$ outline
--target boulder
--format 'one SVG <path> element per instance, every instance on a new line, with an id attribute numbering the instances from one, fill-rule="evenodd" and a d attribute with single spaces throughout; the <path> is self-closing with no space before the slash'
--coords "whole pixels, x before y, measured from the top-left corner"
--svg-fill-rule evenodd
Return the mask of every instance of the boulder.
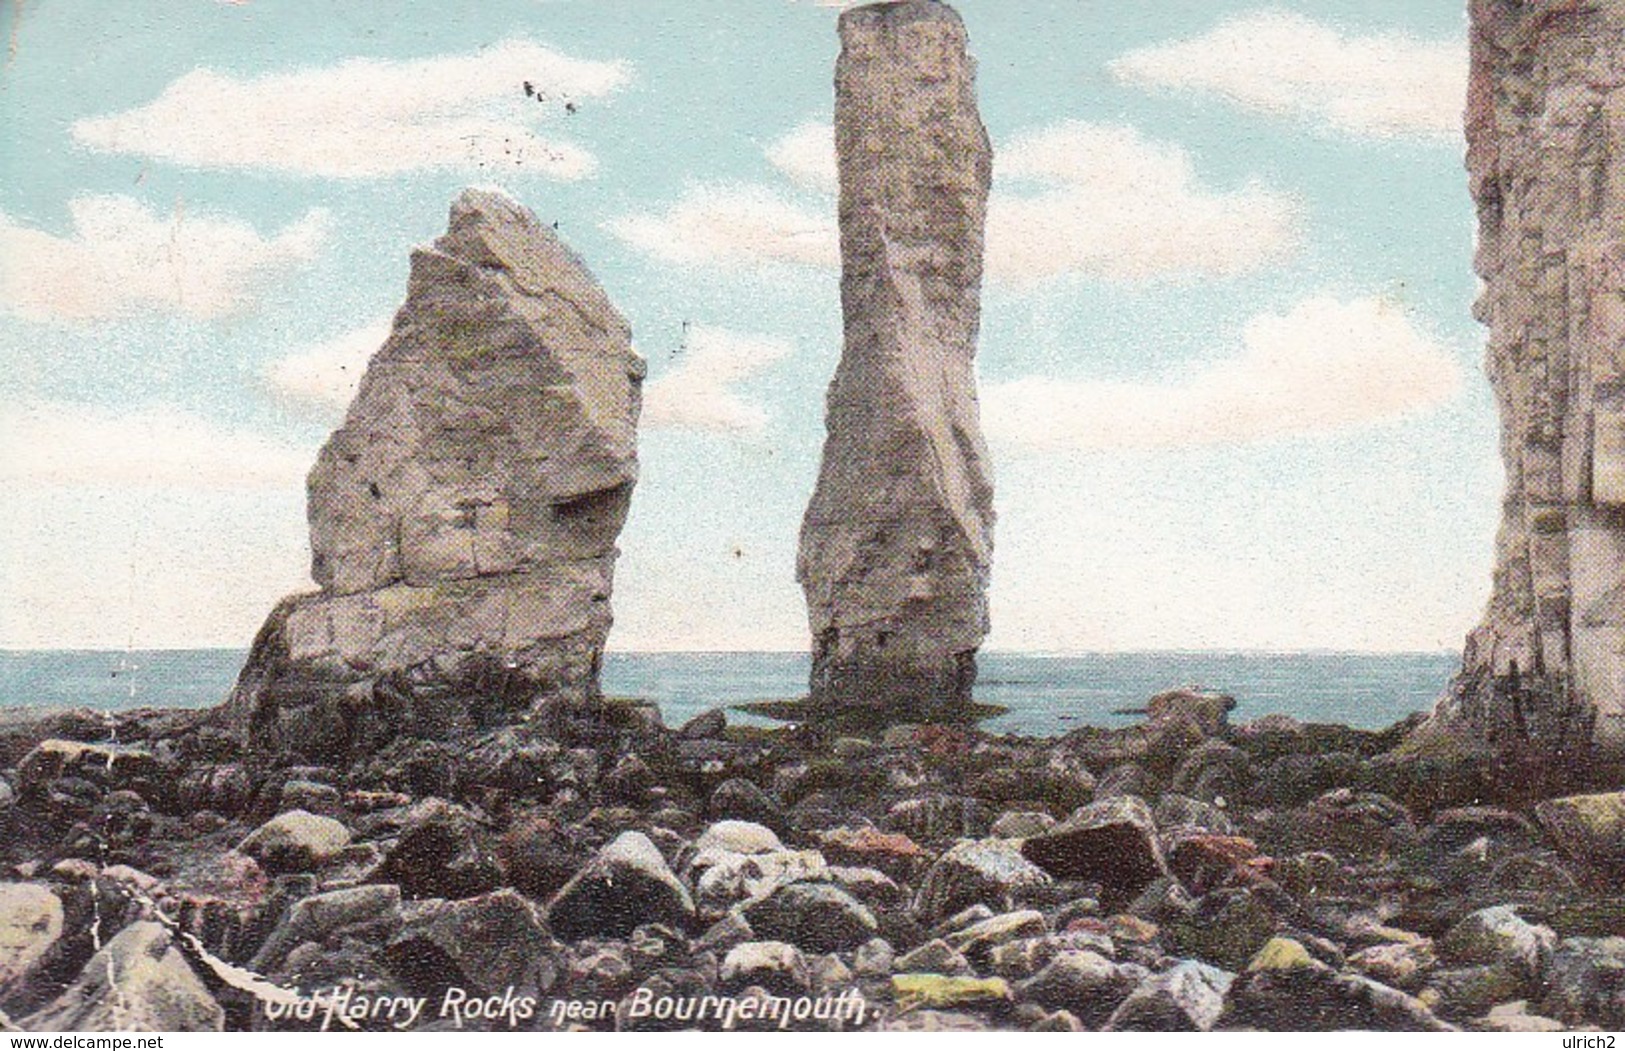
<path id="1" fill-rule="evenodd" d="M 0 1004 L 7 1002 L 14 994 L 22 989 L 58 943 L 64 931 L 64 909 L 61 899 L 46 886 L 30 883 L 0 883 Z"/>
<path id="2" fill-rule="evenodd" d="M 554 981 L 556 948 L 536 907 L 513 889 L 504 889 L 462 901 L 440 902 L 412 917 L 387 943 L 383 957 L 392 974 L 418 993 L 437 995 L 449 986 L 462 988 L 471 996 L 502 996 L 510 987 L 522 995 L 546 991 Z"/>
<path id="3" fill-rule="evenodd" d="M 644 364 L 631 349 L 629 327 L 578 258 L 532 212 L 495 190 L 466 190 L 453 202 L 446 234 L 414 252 L 407 294 L 386 342 L 372 358 L 344 421 L 321 451 L 307 484 L 313 578 L 321 590 L 282 600 L 262 628 L 220 720 L 255 751 L 327 761 L 367 754 L 398 735 L 432 737 L 508 719 L 529 709 L 537 696 L 594 699 L 609 611 L 615 548 L 637 474 L 636 429 Z"/>
<path id="4" fill-rule="evenodd" d="M 1097 880 L 1109 893 L 1132 896 L 1157 877 L 1167 875 L 1152 815 L 1144 801 L 1134 796 L 1115 796 L 1080 808 L 1068 819 L 1046 833 L 1023 841 L 1020 853 L 1054 878 Z"/>
<path id="5" fill-rule="evenodd" d="M 1049 884 L 1051 877 L 1023 856 L 1013 843 L 1003 840 L 968 840 L 957 843 L 933 863 L 921 884 L 915 903 L 916 911 L 927 921 L 951 915 L 972 904 L 983 903 L 1003 907 L 1019 889 Z"/>
<path id="6" fill-rule="evenodd" d="M 1360 975 L 1341 973 L 1303 951 L 1296 952 L 1279 948 L 1290 939 L 1278 939 L 1256 956 L 1244 974 L 1229 987 L 1219 1028 L 1276 1031 L 1325 1031 L 1348 1030 L 1405 1031 L 1449 1031 L 1452 1027 L 1435 1016 L 1423 1001 Z"/>
<path id="7" fill-rule="evenodd" d="M 723 990 L 733 992 L 752 986 L 759 986 L 781 996 L 797 996 L 806 993 L 811 985 L 809 965 L 797 946 L 780 941 L 748 941 L 734 946 L 727 953 L 720 966 L 719 978 Z"/>
<path id="8" fill-rule="evenodd" d="M 1467 916 L 1446 933 L 1437 943 L 1438 956 L 1445 962 L 1456 965 L 1502 965 L 1530 982 L 1538 981 L 1557 944 L 1557 936 L 1549 927 L 1527 923 L 1511 906 L 1496 906 L 1477 911 Z"/>
<path id="9" fill-rule="evenodd" d="M 879 926 L 870 910 L 844 890 L 832 883 L 788 883 L 768 896 L 746 907 L 744 914 L 752 929 L 763 938 L 788 942 L 809 953 L 822 953 L 852 950 L 875 936 Z"/>
<path id="10" fill-rule="evenodd" d="M 1576 862 L 1603 867 L 1616 872 L 1625 872 L 1625 791 L 1557 798 L 1543 801 L 1535 809 L 1536 820 L 1562 853 Z"/>
<path id="11" fill-rule="evenodd" d="M 1576 937 L 1563 939 L 1553 952 L 1546 974 L 1546 995 L 1541 1005 L 1542 1012 L 1574 1025 L 1587 1023 L 1615 1030 L 1625 1028 L 1625 937 L 1610 936 L 1599 938 Z"/>
<path id="12" fill-rule="evenodd" d="M 55 1000 L 20 1022 L 25 1029 L 39 1031 L 220 1031 L 224 1029 L 225 1013 L 173 944 L 169 932 L 157 922 L 138 921 L 125 927 L 86 963 L 78 978 Z"/>
<path id="13" fill-rule="evenodd" d="M 593 936 L 619 938 L 645 923 L 665 923 L 681 928 L 687 927 L 695 915 L 695 906 L 687 890 L 677 879 L 654 844 L 644 834 L 628 830 L 600 850 L 596 856 L 561 889 L 548 905 L 547 921 L 554 934 L 570 943 Z"/>
<path id="14" fill-rule="evenodd" d="M 389 850 L 377 875 L 379 880 L 397 883 L 408 897 L 443 898 L 464 898 L 481 894 L 500 886 L 502 875 L 495 845 L 481 820 L 465 808 L 438 798 L 428 798 L 413 805 L 404 816 L 398 838 Z"/>
<path id="15" fill-rule="evenodd" d="M 1093 951 L 1082 950 L 1061 952 L 1039 971 L 1017 987 L 1018 997 L 1049 1008 L 1069 1011 L 1089 1029 L 1098 1029 L 1119 1005 L 1146 977 L 1143 970 L 1130 966 L 1121 966 Z"/>
<path id="16" fill-rule="evenodd" d="M 1106 1031 L 1166 1032 L 1171 1031 L 1210 1031 L 1224 1010 L 1225 996 L 1234 979 L 1235 975 L 1196 961 L 1183 960 L 1165 971 L 1145 978 L 1128 994 L 1107 1019 L 1103 1027 Z"/>
<path id="17" fill-rule="evenodd" d="M 335 856 L 351 842 L 351 833 L 345 825 L 332 818 L 315 815 L 303 810 L 293 810 L 278 815 L 259 827 L 242 841 L 236 849 L 254 860 L 268 873 L 311 871 Z"/>

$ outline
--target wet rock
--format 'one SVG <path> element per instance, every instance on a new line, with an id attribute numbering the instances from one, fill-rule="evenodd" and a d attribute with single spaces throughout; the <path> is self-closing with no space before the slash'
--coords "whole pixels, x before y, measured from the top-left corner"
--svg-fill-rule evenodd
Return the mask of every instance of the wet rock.
<path id="1" fill-rule="evenodd" d="M 756 823 L 782 832 L 787 827 L 786 817 L 782 808 L 755 783 L 743 778 L 733 778 L 723 782 L 712 794 L 705 810 L 711 819 L 736 819 Z"/>
<path id="2" fill-rule="evenodd" d="M 404 815 L 399 836 L 378 873 L 379 880 L 398 883 L 407 897 L 463 898 L 485 893 L 500 885 L 502 875 L 494 842 L 480 820 L 467 809 L 442 799 L 430 798 L 413 805 Z"/>
<path id="3" fill-rule="evenodd" d="M 877 1026 L 877 1031 L 886 1032 L 985 1032 L 993 1028 L 987 1021 L 976 1015 L 960 1012 L 925 1009 L 918 1009 L 888 1017 Z"/>
<path id="4" fill-rule="evenodd" d="M 895 969 L 895 952 L 893 946 L 883 938 L 871 938 L 856 949 L 853 955 L 853 968 L 856 974 L 866 977 L 887 976 Z"/>
<path id="5" fill-rule="evenodd" d="M 58 998 L 21 1022 L 24 1029 L 51 1031 L 221 1031 L 224 1027 L 224 1011 L 172 943 L 169 933 L 159 924 L 141 920 L 124 928 L 88 961 L 79 977 Z"/>
<path id="6" fill-rule="evenodd" d="M 733 992 L 752 986 L 759 986 L 781 996 L 796 996 L 806 993 L 811 985 L 809 967 L 801 951 L 794 945 L 779 941 L 750 941 L 732 947 L 723 959 L 719 974 L 722 990 Z"/>
<path id="7" fill-rule="evenodd" d="M 1134 895 L 1153 879 L 1167 874 L 1151 813 L 1144 801 L 1132 796 L 1119 796 L 1083 807 L 1051 831 L 1023 842 L 1020 853 L 1053 877 L 1064 879 L 1087 879 L 1097 881 L 1111 894 Z"/>
<path id="8" fill-rule="evenodd" d="M 548 905 L 548 923 L 555 935 L 572 942 L 592 936 L 623 937 L 644 923 L 665 923 L 684 929 L 693 919 L 696 910 L 687 889 L 678 881 L 653 843 L 644 834 L 628 830 L 598 852 L 597 856 L 564 886 Z"/>
<path id="9" fill-rule="evenodd" d="M 1179 835 L 1166 852 L 1169 871 L 1197 896 L 1232 881 L 1246 882 L 1249 876 L 1257 874 L 1259 870 L 1250 865 L 1260 856 L 1256 843 L 1244 837 L 1197 833 Z"/>
<path id="10" fill-rule="evenodd" d="M 1225 997 L 1235 975 L 1195 961 L 1184 960 L 1163 972 L 1146 978 L 1137 985 L 1109 1016 L 1103 1027 L 1107 1031 L 1209 1031 L 1217 1023 L 1225 1005 Z"/>
<path id="11" fill-rule="evenodd" d="M 533 899 L 543 901 L 550 899 L 589 858 L 586 852 L 558 821 L 544 814 L 531 814 L 515 819 L 500 839 L 497 848 L 499 866 L 506 882 Z"/>
<path id="12" fill-rule="evenodd" d="M 1302 952 L 1279 951 L 1260 954 L 1229 989 L 1219 1028 L 1294 1031 L 1374 1030 L 1383 1031 L 1448 1031 L 1452 1027 L 1435 1016 L 1421 1000 L 1360 975 L 1341 973 Z"/>
<path id="13" fill-rule="evenodd" d="M 677 731 L 678 737 L 689 740 L 700 740 L 722 736 L 727 726 L 726 709 L 714 708 L 693 717 L 683 724 Z"/>
<path id="14" fill-rule="evenodd" d="M 533 995 L 550 989 L 556 976 L 555 946 L 535 905 L 510 888 L 459 901 L 438 903 L 418 914 L 387 942 L 383 956 L 392 973 L 420 994 L 437 994 L 449 986 L 461 987 L 472 996 L 503 995 L 510 987 L 520 995 Z"/>
<path id="15" fill-rule="evenodd" d="M 1148 977 L 1140 968 L 1120 966 L 1094 951 L 1062 951 L 1032 977 L 1017 987 L 1018 996 L 1046 1007 L 1069 1011 L 1087 1028 L 1096 1029 L 1103 1025 L 1125 998 Z"/>
<path id="16" fill-rule="evenodd" d="M 606 799 L 635 806 L 643 805 L 649 801 L 651 789 L 655 786 L 656 778 L 646 762 L 635 753 L 622 756 L 601 780 L 600 787 Z"/>
<path id="17" fill-rule="evenodd" d="M 1228 713 L 1236 707 L 1236 700 L 1231 696 L 1195 687 L 1184 687 L 1155 695 L 1146 703 L 1147 720 L 1153 724 L 1178 720 L 1191 722 L 1206 736 L 1213 736 L 1222 732 L 1227 726 Z"/>
<path id="18" fill-rule="evenodd" d="M 842 827 L 821 832 L 818 839 L 822 853 L 832 864 L 875 868 L 898 880 L 908 880 L 927 857 L 925 851 L 906 834 L 899 832 L 882 832 L 871 827 L 849 828 Z"/>
<path id="19" fill-rule="evenodd" d="M 1459 1021 L 1469 1021 L 1484 1014 L 1495 1005 L 1523 997 L 1531 987 L 1529 981 L 1514 968 L 1503 963 L 1468 967 L 1436 969 L 1427 976 L 1426 988 L 1417 996 L 1444 1018 Z"/>
<path id="20" fill-rule="evenodd" d="M 964 976 L 975 974 L 974 969 L 965 957 L 941 938 L 934 938 L 895 959 L 894 969 L 899 972 L 918 973 L 929 973 Z"/>
<path id="21" fill-rule="evenodd" d="M 1359 972 L 1378 982 L 1413 994 L 1420 986 L 1425 973 L 1436 965 L 1437 957 L 1430 940 L 1417 943 L 1384 943 L 1367 947 L 1351 955 L 1347 962 Z"/>
<path id="22" fill-rule="evenodd" d="M 992 810 L 986 803 L 971 797 L 936 795 L 899 802 L 890 809 L 884 823 L 888 830 L 902 833 L 919 842 L 936 843 L 963 837 L 979 837 L 987 834 L 993 818 Z"/>
<path id="23" fill-rule="evenodd" d="M 237 846 L 238 851 L 252 858 L 266 871 L 272 873 L 309 871 L 323 865 L 351 842 L 351 832 L 339 821 L 300 810 L 280 814 L 259 827 Z"/>
<path id="24" fill-rule="evenodd" d="M 949 934 L 947 940 L 952 947 L 961 952 L 977 968 L 984 968 L 988 965 L 992 951 L 999 946 L 1017 939 L 1048 934 L 1048 925 L 1042 913 L 1035 910 L 1027 909 L 992 916 Z"/>
<path id="25" fill-rule="evenodd" d="M 1136 762 L 1128 761 L 1111 766 L 1097 781 L 1095 796 L 1097 801 L 1120 796 L 1135 796 L 1143 798 L 1154 794 L 1155 786 L 1151 777 L 1143 767 Z"/>
<path id="26" fill-rule="evenodd" d="M 1625 937 L 1610 936 L 1602 938 L 1565 938 L 1555 948 L 1546 972 L 1547 993 L 1542 1003 L 1542 1012 L 1575 1024 L 1587 1022 L 1609 1029 L 1625 1029 Z"/>
<path id="27" fill-rule="evenodd" d="M 302 943 L 323 941 L 336 932 L 354 928 L 371 928 L 387 937 L 398 924 L 398 915 L 402 900 L 400 888 L 392 884 L 369 884 L 329 891 L 301 898 L 288 909 L 286 916 L 261 947 L 250 963 L 251 969 L 266 973 L 278 970 L 291 951 Z"/>
<path id="28" fill-rule="evenodd" d="M 740 904 L 760 901 L 785 885 L 805 880 L 828 880 L 829 866 L 817 851 L 795 851 L 782 849 L 757 853 L 743 853 L 709 845 L 690 859 L 686 872 L 694 888 L 698 907 L 709 915 L 714 915 Z"/>
<path id="29" fill-rule="evenodd" d="M 1208 740 L 1184 756 L 1171 776 L 1169 787 L 1171 792 L 1210 803 L 1216 800 L 1241 798 L 1249 789 L 1253 780 L 1250 756 L 1242 750 L 1222 741 Z"/>
<path id="30" fill-rule="evenodd" d="M 826 883 L 791 883 L 776 890 L 769 896 L 746 907 L 744 914 L 754 931 L 765 939 L 786 941 L 807 952 L 822 953 L 854 949 L 874 936 L 878 928 L 874 915 L 865 906 L 839 887 Z"/>
<path id="31" fill-rule="evenodd" d="M 927 921 L 951 915 L 972 904 L 981 903 L 1003 907 L 1018 889 L 1050 883 L 1050 876 L 1023 856 L 1015 846 L 1003 839 L 959 842 L 940 857 L 927 872 L 916 898 L 916 911 Z"/>
<path id="32" fill-rule="evenodd" d="M 1600 866 L 1612 872 L 1625 872 L 1625 791 L 1574 796 L 1543 801 L 1535 809 L 1535 816 L 1541 827 L 1566 857 L 1583 864 Z"/>
<path id="33" fill-rule="evenodd" d="M 1247 889 L 1231 888 L 1213 892 L 1198 899 L 1190 913 L 1169 924 L 1169 934 L 1180 953 L 1201 958 L 1233 971 L 1242 969 L 1282 926 L 1282 919 L 1263 894 Z"/>
<path id="34" fill-rule="evenodd" d="M 1548 927 L 1528 923 L 1510 906 L 1497 906 L 1472 913 L 1445 934 L 1437 943 L 1438 956 L 1445 962 L 1456 965 L 1502 965 L 1531 982 L 1538 980 L 1557 945 L 1557 935 Z"/>

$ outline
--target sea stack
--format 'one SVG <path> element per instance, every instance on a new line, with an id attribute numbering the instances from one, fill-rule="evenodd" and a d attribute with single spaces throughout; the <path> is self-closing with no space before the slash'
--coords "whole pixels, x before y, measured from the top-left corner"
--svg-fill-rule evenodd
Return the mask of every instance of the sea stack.
<path id="1" fill-rule="evenodd" d="M 1471 81 L 1467 114 L 1468 166 L 1480 227 L 1476 267 L 1484 283 L 1476 314 L 1489 328 L 1488 371 L 1500 405 L 1506 489 L 1491 599 L 1483 621 L 1467 640 L 1463 671 L 1436 713 L 1438 726 L 1471 729 L 1502 758 L 1527 768 L 1576 771 L 1625 759 L 1625 5 L 1471 0 Z"/>
<path id="2" fill-rule="evenodd" d="M 986 594 L 990 571 L 993 521 L 991 472 L 978 418 L 974 360 L 979 324 L 985 214 L 991 174 L 991 149 L 975 103 L 974 69 L 963 24 L 953 9 L 937 0 L 906 0 L 849 9 L 838 19 L 842 47 L 835 76 L 835 134 L 839 176 L 844 350 L 827 396 L 827 434 L 821 470 L 801 531 L 798 574 L 808 602 L 813 651 L 809 704 L 812 710 L 884 721 L 951 718 L 967 710 L 976 673 L 975 654 L 989 627 Z"/>
<path id="3" fill-rule="evenodd" d="M 313 758 L 351 756 L 402 732 L 425 737 L 509 717 L 542 697 L 596 698 L 617 545 L 637 474 L 636 429 L 644 364 L 631 348 L 629 327 L 581 261 L 531 212 L 499 192 L 469 189 L 452 204 L 447 233 L 413 253 L 407 296 L 388 339 L 371 360 L 343 424 L 325 444 L 307 482 L 313 578 L 321 590 L 282 600 L 262 629 L 223 715 L 258 750 Z"/>

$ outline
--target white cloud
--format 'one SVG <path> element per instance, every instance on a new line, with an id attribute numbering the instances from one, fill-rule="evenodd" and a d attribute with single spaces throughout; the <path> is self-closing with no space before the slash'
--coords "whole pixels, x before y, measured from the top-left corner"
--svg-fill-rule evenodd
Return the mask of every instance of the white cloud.
<path id="1" fill-rule="evenodd" d="M 25 226 L 0 212 L 0 307 L 34 320 L 96 321 L 131 315 L 147 308 L 162 308 L 198 318 L 220 317 L 248 304 L 259 286 L 296 265 L 313 259 L 331 224 L 327 212 L 315 208 L 268 239 L 238 220 L 189 212 L 180 205 L 165 218 L 128 196 L 84 196 L 69 202 L 73 233 L 64 238 Z"/>
<path id="2" fill-rule="evenodd" d="M 263 373 L 264 378 L 279 395 L 308 410 L 313 410 L 324 418 L 335 418 L 342 415 L 353 399 L 371 357 L 386 341 L 391 331 L 391 321 L 385 317 L 269 363 Z"/>
<path id="3" fill-rule="evenodd" d="M 1327 296 L 1302 301 L 1284 315 L 1258 315 L 1244 326 L 1242 351 L 1233 357 L 1154 382 L 1065 381 L 1033 376 L 985 387 L 982 397 L 983 422 L 992 442 L 1022 448 L 1090 451 L 1192 447 L 1241 443 L 1341 429 L 1415 413 L 1449 400 L 1461 386 L 1463 374 L 1450 352 L 1417 329 L 1397 307 L 1370 297 L 1343 303 Z"/>
<path id="4" fill-rule="evenodd" d="M 662 215 L 635 215 L 612 220 L 607 226 L 617 236 L 659 260 L 680 264 L 711 264 L 749 267 L 764 264 L 794 264 L 833 267 L 840 263 L 834 214 L 826 217 L 808 211 L 758 186 L 712 186 L 694 188 Z"/>
<path id="5" fill-rule="evenodd" d="M 1194 275 L 1226 276 L 1246 272 L 1288 256 L 1299 245 L 1302 206 L 1295 198 L 1252 183 L 1232 192 L 1217 192 L 1201 186 L 1188 153 L 1176 146 L 1152 142 L 1132 128 L 1068 122 L 1018 136 L 995 151 L 995 183 L 987 219 L 986 272 L 989 280 L 1019 287 L 1073 274 L 1125 281 Z M 626 217 L 611 224 L 613 232 L 657 258 L 680 264 L 748 265 L 766 263 L 839 266 L 838 237 L 832 200 L 818 214 L 756 186 L 712 186 L 692 190 L 663 215 Z M 837 187 L 833 135 L 829 124 L 805 123 L 766 149 L 773 165 L 800 185 L 832 195 Z"/>
<path id="6" fill-rule="evenodd" d="M 1000 184 L 989 205 L 986 268 L 991 279 L 1021 285 L 1074 273 L 1119 280 L 1142 280 L 1168 275 L 1231 275 L 1246 272 L 1289 255 L 1298 246 L 1301 207 L 1294 198 L 1252 183 L 1234 192 L 1215 192 L 1200 186 L 1188 153 L 1176 146 L 1152 142 L 1132 128 L 1069 122 L 1018 136 L 995 154 L 995 171 Z M 1030 193 L 1009 189 L 1009 179 L 1038 181 L 1044 188 Z"/>
<path id="7" fill-rule="evenodd" d="M 827 123 L 807 122 L 777 140 L 767 148 L 766 155 L 773 165 L 796 182 L 808 188 L 832 194 L 838 192 L 838 175 L 832 125 Z"/>
<path id="8" fill-rule="evenodd" d="M 118 412 L 95 406 L 58 402 L 31 402 L 0 408 L 0 482 L 10 487 L 44 488 L 135 487 L 174 487 L 192 490 L 243 489 L 298 489 L 312 460 L 312 453 L 252 433 L 224 428 L 201 417 L 164 407 Z"/>
<path id="9" fill-rule="evenodd" d="M 334 65 L 243 78 L 201 68 L 176 79 L 152 103 L 120 113 L 77 121 L 71 129 L 76 141 L 98 150 L 141 155 L 198 168 L 245 168 L 341 178 L 381 177 L 418 169 L 471 168 L 517 169 L 562 179 L 579 179 L 591 173 L 596 161 L 584 148 L 538 136 L 531 127 L 544 117 L 559 118 L 568 103 L 610 93 L 628 81 L 631 72 L 625 63 L 578 60 L 530 42 L 510 40 L 472 54 L 403 61 L 356 58 Z"/>
<path id="10" fill-rule="evenodd" d="M 1130 51 L 1107 65 L 1119 82 L 1143 87 L 1212 93 L 1246 109 L 1306 120 L 1334 132 L 1371 137 L 1418 135 L 1460 138 L 1465 100 L 1468 57 L 1464 40 L 1423 40 L 1398 32 L 1363 35 L 1345 34 L 1289 11 L 1268 9 L 1237 16 L 1194 38 Z"/>
<path id="11" fill-rule="evenodd" d="M 769 419 L 765 410 L 744 400 L 733 388 L 775 362 L 793 354 L 795 347 L 784 341 L 695 324 L 688 330 L 684 353 L 676 368 L 646 384 L 642 422 L 647 427 L 670 427 L 754 436 L 762 434 Z"/>

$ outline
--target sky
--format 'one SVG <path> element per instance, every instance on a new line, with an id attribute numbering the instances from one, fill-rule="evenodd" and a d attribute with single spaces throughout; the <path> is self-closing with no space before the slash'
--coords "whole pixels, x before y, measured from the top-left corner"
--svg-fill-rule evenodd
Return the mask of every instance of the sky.
<path id="1" fill-rule="evenodd" d="M 797 531 L 818 470 L 824 391 L 841 350 L 831 114 L 838 3 L 812 0 L 532 0 L 380 5 L 311 0 L 9 0 L 0 24 L 0 648 L 245 647 L 278 596 L 310 587 L 302 480 L 404 296 L 410 249 L 443 231 L 449 202 L 467 185 L 500 186 L 561 230 L 627 317 L 648 367 L 637 486 L 615 580 L 613 650 L 798 650 L 808 645 L 805 606 L 793 576 Z M 1457 649 L 1486 601 L 1502 476 L 1470 262 L 1474 232 L 1459 130 L 1467 67 L 1463 5 L 1455 0 L 1144 0 L 1140 3 L 961 1 L 995 156 L 978 372 L 997 497 L 989 649 L 1036 651 L 1183 649 L 1438 651 Z"/>

